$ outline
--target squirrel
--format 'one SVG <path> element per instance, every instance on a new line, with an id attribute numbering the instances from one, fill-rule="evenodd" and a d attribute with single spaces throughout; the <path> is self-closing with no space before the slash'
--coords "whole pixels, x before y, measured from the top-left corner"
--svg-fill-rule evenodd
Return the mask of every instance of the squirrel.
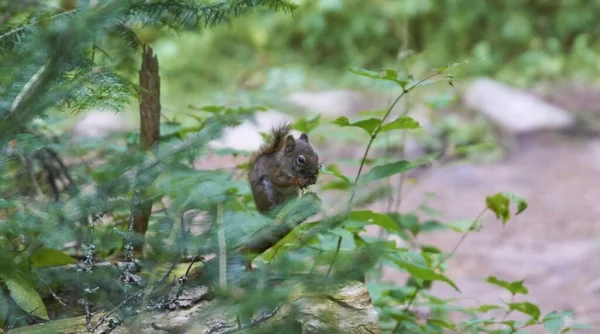
<path id="1" fill-rule="evenodd" d="M 298 196 L 298 192 L 316 183 L 318 173 L 321 167 L 318 156 L 310 145 L 307 134 L 303 133 L 297 138 L 289 134 L 291 125 L 287 121 L 273 127 L 266 142 L 250 157 L 250 168 L 248 179 L 257 209 L 260 213 L 265 214 L 273 208 L 282 204 L 293 198 Z"/>

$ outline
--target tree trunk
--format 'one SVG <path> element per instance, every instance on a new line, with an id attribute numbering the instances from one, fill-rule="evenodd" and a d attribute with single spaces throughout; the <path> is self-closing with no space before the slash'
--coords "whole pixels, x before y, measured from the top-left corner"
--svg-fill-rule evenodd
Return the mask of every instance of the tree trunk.
<path id="1" fill-rule="evenodd" d="M 158 146 L 160 133 L 160 114 L 161 110 L 160 97 L 160 81 L 158 60 L 150 46 L 145 45 L 143 48 L 141 68 L 139 72 L 139 83 L 141 88 L 140 95 L 140 109 L 139 109 L 141 125 L 140 126 L 140 149 L 144 151 L 150 150 Z M 134 252 L 139 256 L 143 247 L 145 234 L 147 230 L 152 208 L 152 203 L 144 201 L 144 191 L 140 188 L 142 195 L 142 204 L 140 204 L 135 213 L 134 224 L 134 230 L 140 239 L 134 245 Z"/>

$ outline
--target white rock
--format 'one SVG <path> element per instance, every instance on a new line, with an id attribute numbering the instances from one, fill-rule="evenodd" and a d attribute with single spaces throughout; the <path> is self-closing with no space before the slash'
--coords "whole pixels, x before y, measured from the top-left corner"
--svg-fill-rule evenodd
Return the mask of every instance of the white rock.
<path id="1" fill-rule="evenodd" d="M 325 115 L 336 116 L 346 116 L 355 114 L 359 111 L 373 109 L 373 104 L 365 95 L 351 90 L 341 90 L 334 90 L 318 92 L 299 92 L 291 94 L 288 98 L 290 102 L 311 112 L 321 113 Z"/>
<path id="2" fill-rule="evenodd" d="M 275 111 L 257 112 L 256 115 L 256 122 L 246 121 L 239 126 L 225 130 L 223 136 L 219 140 L 213 141 L 208 145 L 212 148 L 229 148 L 239 150 L 245 150 L 252 151 L 257 149 L 264 142 L 259 132 L 268 132 L 272 126 L 276 125 L 285 120 L 291 120 L 290 116 Z M 295 131 L 290 132 L 296 136 L 300 135 Z"/>
<path id="3" fill-rule="evenodd" d="M 105 138 L 109 136 L 113 133 L 125 131 L 132 128 L 132 125 L 127 123 L 127 122 L 123 115 L 113 113 L 113 112 L 93 110 L 86 113 L 82 118 L 75 122 L 71 130 L 71 136 L 76 137 L 101 138 Z"/>
<path id="4" fill-rule="evenodd" d="M 495 123 L 505 130 L 512 133 L 521 133 L 530 132 L 538 130 L 559 129 L 567 128 L 573 125 L 575 121 L 574 116 L 567 111 L 550 104 L 530 94 L 523 92 L 504 84 L 485 78 L 474 81 L 465 94 L 464 98 L 464 102 L 468 107 L 476 110 L 482 113 Z"/>

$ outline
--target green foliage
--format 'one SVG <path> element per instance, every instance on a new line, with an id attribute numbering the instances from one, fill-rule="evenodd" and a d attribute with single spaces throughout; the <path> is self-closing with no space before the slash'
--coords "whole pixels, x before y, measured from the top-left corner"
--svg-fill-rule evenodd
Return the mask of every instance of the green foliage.
<path id="1" fill-rule="evenodd" d="M 206 92 L 216 86 L 238 91 L 244 79 L 251 77 L 253 82 L 263 83 L 263 92 L 276 96 L 290 86 L 305 89 L 343 84 L 375 88 L 372 82 L 342 73 L 344 67 L 350 66 L 358 71 L 362 68 L 403 68 L 412 67 L 425 69 L 450 63 L 458 59 L 479 59 L 463 69 L 467 74 L 496 76 L 502 80 L 523 86 L 544 79 L 583 78 L 594 81 L 600 70 L 598 59 L 599 43 L 591 18 L 600 14 L 595 3 L 577 0 L 564 4 L 542 1 L 531 5 L 520 1 L 472 4 L 471 0 L 413 0 L 393 1 L 377 0 L 366 3 L 359 0 L 298 0 L 294 18 L 281 15 L 267 15 L 258 11 L 238 20 L 233 28 L 220 27 L 200 37 L 186 36 L 182 39 L 169 38 L 160 43 L 166 52 L 174 55 L 165 57 L 165 78 L 179 87 L 173 92 Z M 215 70 L 211 61 L 198 62 L 194 59 L 222 59 L 224 66 Z M 389 77 L 403 82 L 408 76 Z M 372 75 L 379 76 L 380 72 L 372 71 Z"/>
<path id="2" fill-rule="evenodd" d="M 510 219 L 510 203 L 511 201 L 515 202 L 517 206 L 517 210 L 516 215 L 517 215 L 524 211 L 528 206 L 527 202 L 523 199 L 514 194 L 509 192 L 503 193 L 498 193 L 494 195 L 486 197 L 486 204 L 489 209 L 494 212 L 497 218 L 501 218 L 504 224 Z"/>

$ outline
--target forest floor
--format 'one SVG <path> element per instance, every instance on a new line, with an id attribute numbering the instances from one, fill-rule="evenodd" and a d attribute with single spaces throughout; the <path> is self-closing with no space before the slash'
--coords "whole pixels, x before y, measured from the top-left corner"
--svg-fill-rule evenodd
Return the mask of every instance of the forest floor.
<path id="1" fill-rule="evenodd" d="M 430 169 L 421 175 L 402 203 L 401 212 L 412 211 L 422 204 L 429 193 L 435 193 L 435 199 L 427 199 L 428 204 L 443 213 L 442 221 L 449 222 L 458 219 L 475 219 L 485 205 L 485 197 L 500 191 L 511 191 L 528 200 L 529 206 L 525 212 L 512 218 L 505 226 L 491 213 L 484 214 L 483 228 L 467 237 L 449 262 L 448 276 L 456 282 L 463 293 L 458 293 L 445 284 L 435 284 L 432 292 L 435 296 L 460 299 L 473 305 L 484 303 L 499 304 L 510 301 L 510 296 L 501 289 L 485 282 L 486 277 L 492 275 L 504 280 L 511 281 L 524 279 L 530 293 L 524 299 L 540 305 L 543 313 L 568 309 L 573 311 L 577 321 L 596 326 L 587 333 L 600 332 L 600 154 L 600 137 L 568 136 L 555 133 L 526 136 L 520 139 L 517 146 L 501 161 L 487 164 L 457 163 Z M 598 108 L 600 96 L 597 92 L 568 91 L 559 89 L 548 100 L 568 110 L 582 110 L 587 113 Z M 444 251 L 452 251 L 462 235 L 452 231 L 442 231 L 419 236 L 420 242 L 437 246 Z M 396 272 L 384 271 L 384 279 L 404 283 L 405 277 Z M 536 328 L 530 333 L 546 333 L 540 328 Z"/>
<path id="2" fill-rule="evenodd" d="M 524 279 L 530 293 L 525 299 L 540 305 L 544 313 L 554 310 L 572 309 L 578 321 L 600 326 L 600 207 L 598 201 L 600 194 L 600 139 L 588 140 L 559 139 L 556 135 L 525 142 L 504 161 L 485 165 L 457 164 L 433 168 L 421 176 L 402 204 L 402 211 L 412 211 L 425 201 L 427 192 L 435 192 L 436 198 L 427 200 L 428 204 L 443 213 L 442 220 L 448 222 L 457 219 L 475 219 L 485 205 L 485 197 L 500 191 L 511 191 L 528 200 L 529 208 L 523 213 L 512 218 L 505 226 L 491 213 L 484 215 L 483 228 L 467 237 L 450 261 L 448 275 L 458 284 L 462 294 L 443 284 L 435 284 L 432 293 L 438 297 L 465 298 L 465 302 L 501 304 L 503 300 L 509 303 L 510 297 L 503 290 L 484 282 L 489 274 L 508 281 Z M 451 251 L 462 235 L 452 231 L 424 234 L 418 241 L 436 246 L 445 251 Z M 406 277 L 391 271 L 385 271 L 384 279 L 403 283 Z"/>

